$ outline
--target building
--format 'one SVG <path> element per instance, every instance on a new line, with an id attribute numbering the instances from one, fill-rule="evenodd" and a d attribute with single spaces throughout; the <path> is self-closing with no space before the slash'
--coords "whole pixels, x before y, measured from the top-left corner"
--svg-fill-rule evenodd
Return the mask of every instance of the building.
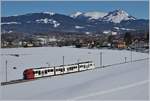
<path id="1" fill-rule="evenodd" d="M 118 41 L 117 46 L 117 48 L 121 49 L 126 48 L 127 48 L 127 47 L 124 41 Z"/>

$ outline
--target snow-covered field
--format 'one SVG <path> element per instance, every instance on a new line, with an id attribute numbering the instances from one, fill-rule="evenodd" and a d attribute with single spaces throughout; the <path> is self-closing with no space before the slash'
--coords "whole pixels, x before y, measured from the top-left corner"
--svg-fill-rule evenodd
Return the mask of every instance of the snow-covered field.
<path id="1" fill-rule="evenodd" d="M 91 100 L 108 99 L 106 100 L 113 99 L 111 100 L 120 99 L 133 99 L 135 100 L 148 99 L 148 60 L 141 61 L 135 62 L 114 66 L 108 68 L 98 69 L 93 70 L 84 72 L 71 74 L 43 79 L 38 80 L 24 83 L 4 86 L 2 86 L 2 98 L 5 99 L 47 99 L 51 100 L 55 99 L 62 100 Z M 98 67 L 100 64 L 100 52 L 102 52 L 103 58 L 103 65 L 105 65 L 123 62 L 125 61 L 125 57 L 127 57 L 127 61 L 131 61 L 131 52 L 124 50 L 110 50 L 104 49 L 100 50 L 96 49 L 81 49 L 66 47 L 43 47 L 41 48 L 27 48 L 1 49 L 1 67 L 2 81 L 5 81 L 5 61 L 8 60 L 8 80 L 10 80 L 22 78 L 22 73 L 24 69 L 32 67 L 34 68 L 42 66 L 55 65 L 61 65 L 63 62 L 62 57 L 65 56 L 65 64 L 74 63 L 78 61 L 83 61 L 92 60 Z M 132 59 L 134 60 L 146 58 L 148 57 L 148 54 L 142 53 L 132 52 Z M 17 57 L 5 54 L 24 54 Z M 14 66 L 18 69 L 13 69 Z"/>

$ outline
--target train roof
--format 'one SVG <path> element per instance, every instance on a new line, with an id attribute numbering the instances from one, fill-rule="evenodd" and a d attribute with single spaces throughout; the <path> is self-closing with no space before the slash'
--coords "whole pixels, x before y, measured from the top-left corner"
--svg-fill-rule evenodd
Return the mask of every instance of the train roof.
<path id="1" fill-rule="evenodd" d="M 92 61 L 88 61 L 84 62 L 81 62 L 72 64 L 64 65 L 64 66 L 76 65 L 81 64 L 88 63 L 92 63 Z M 59 65 L 62 66 L 63 66 L 63 65 Z M 56 67 L 57 67 L 57 66 L 56 65 Z M 58 65 L 58 67 L 59 67 L 59 66 Z"/>
<path id="2" fill-rule="evenodd" d="M 92 61 L 79 62 L 80 63 L 68 64 L 68 65 L 64 65 L 64 66 L 70 66 L 70 65 L 78 65 L 78 64 L 84 64 L 84 63 L 94 63 Z M 57 68 L 57 67 L 60 67 L 63 66 L 63 65 L 59 65 L 59 66 L 51 66 L 51 67 L 39 67 L 39 68 L 32 68 L 32 69 L 46 69 L 46 68 L 53 68 L 53 67 L 56 67 Z M 31 68 L 30 69 L 31 69 Z"/>

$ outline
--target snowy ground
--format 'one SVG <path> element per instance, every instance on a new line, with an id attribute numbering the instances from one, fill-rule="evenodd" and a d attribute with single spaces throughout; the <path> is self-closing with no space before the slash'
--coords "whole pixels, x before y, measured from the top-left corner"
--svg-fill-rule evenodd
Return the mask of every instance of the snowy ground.
<path id="1" fill-rule="evenodd" d="M 23 77 L 22 75 L 23 71 L 27 68 L 35 68 L 43 66 L 46 66 L 51 65 L 49 66 L 59 65 L 63 64 L 63 58 L 61 57 L 65 56 L 65 64 L 75 63 L 78 61 L 86 61 L 91 60 L 97 65 L 95 66 L 100 66 L 100 52 L 102 52 L 103 57 L 102 59 L 103 65 L 107 65 L 117 63 L 123 62 L 125 61 L 125 57 L 127 57 L 127 61 L 130 61 L 131 59 L 131 52 L 129 51 L 123 50 L 117 51 L 119 50 L 110 50 L 104 49 L 100 50 L 96 49 L 82 49 L 63 47 L 44 47 L 40 48 L 40 47 L 38 48 L 21 48 L 5 49 L 1 49 L 1 71 L 2 69 L 1 74 L 3 74 L 2 81 L 5 81 L 5 72 L 6 65 L 5 63 L 7 59 L 8 63 L 7 65 L 8 71 L 8 80 L 10 80 L 19 79 Z M 132 58 L 133 60 L 138 59 L 140 59 L 148 57 L 148 55 L 144 53 L 132 52 Z M 8 54 L 23 54 L 18 57 L 16 57 Z M 13 69 L 13 67 L 15 67 L 18 69 Z"/>
<path id="2" fill-rule="evenodd" d="M 112 100 L 120 99 L 126 100 L 130 99 L 135 100 L 143 100 L 148 99 L 148 60 L 141 61 L 130 63 L 114 66 L 108 67 L 110 68 L 99 69 L 78 73 L 71 74 L 43 79 L 38 80 L 24 83 L 4 86 L 2 86 L 2 99 L 40 99 L 55 100 L 53 99 L 62 100 L 97 100 L 101 99 Z M 27 54 L 19 56 L 21 57 L 16 57 L 8 55 L 2 55 L 1 66 L 1 74 L 3 74 L 3 81 L 5 81 L 5 61 L 8 60 L 8 80 L 22 78 L 22 73 L 25 68 L 33 67 L 48 66 L 47 61 L 51 65 L 58 65 L 62 64 L 62 56 L 65 56 L 65 64 L 73 63 L 80 61 L 93 60 L 98 67 L 99 63 L 100 52 L 104 53 L 103 54 L 103 65 L 113 64 L 116 63 L 123 62 L 126 60 L 123 58 L 127 57 L 127 61 L 130 61 L 131 57 L 131 52 L 123 50 L 120 51 L 116 50 L 109 50 L 105 49 L 101 50 L 95 49 L 94 50 L 90 49 L 80 49 L 64 47 L 61 48 L 57 47 L 45 47 L 41 48 L 29 48 L 23 49 L 25 48 L 11 49 L 1 49 L 1 54 Z M 149 54 L 142 53 L 132 52 L 132 60 L 138 59 L 147 58 Z M 12 67 L 17 67 L 16 71 Z"/>

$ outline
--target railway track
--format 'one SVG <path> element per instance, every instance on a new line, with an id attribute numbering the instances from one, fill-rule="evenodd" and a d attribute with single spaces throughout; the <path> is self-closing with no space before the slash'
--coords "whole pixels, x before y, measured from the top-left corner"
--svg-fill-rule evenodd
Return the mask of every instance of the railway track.
<path id="1" fill-rule="evenodd" d="M 102 66 L 101 68 L 109 67 L 112 66 L 124 64 L 129 63 L 136 62 L 149 59 L 150 58 L 143 58 L 145 59 L 140 59 L 129 61 L 118 63 L 113 64 L 109 65 Z M 99 68 L 101 67 L 96 67 Z"/>
<path id="2" fill-rule="evenodd" d="M 16 80 L 12 80 L 7 82 L 1 82 L 1 86 L 13 84 L 22 83 L 26 82 L 33 81 L 41 79 L 42 78 L 35 78 L 37 79 L 29 80 L 20 79 Z M 100 67 L 96 67 L 95 69 L 105 68 L 108 67 L 118 65 L 129 63 L 134 62 L 145 60 L 149 59 L 150 58 L 145 58 L 143 59 L 139 59 L 125 62 L 118 63 L 109 65 L 107 65 Z M 52 76 L 42 77 L 43 78 L 51 77 L 58 76 L 56 75 Z M 66 73 L 69 74 L 71 73 Z M 63 75 L 65 74 L 60 74 Z M 87 71 L 86 69 L 85 71 Z"/>
<path id="3" fill-rule="evenodd" d="M 6 82 L 1 82 L 2 87 L 4 85 L 6 85 L 13 84 L 26 82 L 31 81 L 31 80 L 17 79 L 19 80 L 14 80 Z"/>

